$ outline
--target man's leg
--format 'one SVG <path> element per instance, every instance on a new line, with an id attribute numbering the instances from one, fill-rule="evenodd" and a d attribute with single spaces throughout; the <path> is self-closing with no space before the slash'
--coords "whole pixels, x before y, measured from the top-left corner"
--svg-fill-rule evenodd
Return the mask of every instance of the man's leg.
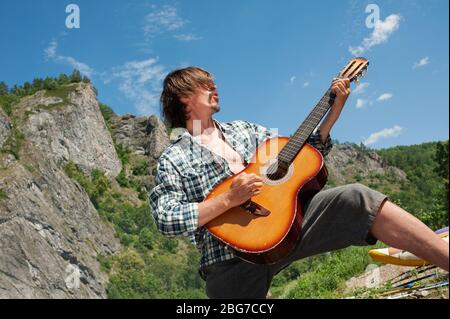
<path id="1" fill-rule="evenodd" d="M 424 224 L 419 220 L 401 208 L 390 201 L 386 201 L 382 206 L 373 223 L 371 229 L 371 233 L 379 240 L 393 247 L 406 250 L 448 271 L 449 269 L 449 245 Z"/>
<path id="2" fill-rule="evenodd" d="M 204 271 L 206 276 L 206 292 L 209 298 L 216 299 L 245 299 L 249 298 L 256 299 L 265 299 L 273 276 L 268 265 L 263 264 L 259 265 L 249 263 L 237 258 L 207 266 Z"/>
<path id="3" fill-rule="evenodd" d="M 306 205 L 303 215 L 302 228 L 299 242 L 292 253 L 286 258 L 271 266 L 271 270 L 275 274 L 294 261 L 307 257 L 348 247 L 353 245 L 360 246 L 374 245 L 377 240 L 370 232 L 370 230 L 383 202 L 387 201 L 387 196 L 377 191 L 371 189 L 361 184 L 356 183 L 323 190 L 316 194 Z"/>
<path id="4" fill-rule="evenodd" d="M 300 242 L 291 255 L 271 267 L 275 274 L 292 262 L 310 256 L 347 247 L 353 245 L 372 245 L 376 243 L 377 239 L 394 247 L 407 250 L 447 270 L 448 266 L 449 251 L 448 244 L 438 237 L 426 226 L 414 217 L 389 201 L 384 194 L 357 183 L 324 190 L 315 195 L 305 209 Z"/>

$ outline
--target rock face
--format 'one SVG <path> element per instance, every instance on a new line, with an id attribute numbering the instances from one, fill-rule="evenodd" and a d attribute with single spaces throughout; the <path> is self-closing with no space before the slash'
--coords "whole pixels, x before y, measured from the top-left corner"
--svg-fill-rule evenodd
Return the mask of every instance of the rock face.
<path id="1" fill-rule="evenodd" d="M 92 87 L 88 84 L 78 83 L 72 92 L 68 93 L 68 103 L 64 103 L 63 107 L 49 108 L 53 105 L 64 102 L 61 98 L 50 96 L 46 97 L 44 91 L 40 91 L 33 96 L 22 100 L 18 107 L 29 113 L 27 124 L 24 128 L 24 133 L 27 139 L 31 141 L 45 153 L 52 157 L 58 164 L 63 164 L 68 161 L 72 161 L 84 170 L 89 171 L 95 168 L 101 169 L 111 176 L 117 176 L 121 170 L 121 163 L 117 156 L 113 143 L 102 116 Z"/>
<path id="2" fill-rule="evenodd" d="M 0 147 L 3 146 L 3 145 L 7 139 L 9 134 L 11 130 L 11 126 L 9 121 L 8 119 L 1 108 L 0 109 Z"/>
<path id="3" fill-rule="evenodd" d="M 24 135 L 19 159 L 6 152 L 0 152 L 0 298 L 107 298 L 105 289 L 108 278 L 100 269 L 98 256 L 113 253 L 121 247 L 112 227 L 100 218 L 88 195 L 80 185 L 65 174 L 63 165 L 68 161 L 72 161 L 88 171 L 97 168 L 115 177 L 120 171 L 121 165 L 90 85 L 78 83 L 67 97 L 47 97 L 43 91 L 22 99 L 13 114 L 19 129 Z M 0 135 L 2 140 L 8 135 L 9 124 L 0 113 Z"/>
<path id="4" fill-rule="evenodd" d="M 398 180 L 406 180 L 406 173 L 395 167 L 387 165 L 389 164 L 375 152 L 369 152 L 365 154 L 357 150 L 354 146 L 346 144 L 339 145 L 334 145 L 331 151 L 325 159 L 326 164 L 331 178 L 339 185 L 355 181 L 355 175 L 360 177 L 362 182 L 375 175 L 386 176 Z"/>
<path id="5" fill-rule="evenodd" d="M 148 118 L 147 129 L 149 133 L 149 142 L 148 149 L 149 154 L 154 159 L 158 159 L 169 143 L 169 139 L 165 125 L 161 121 L 158 117 L 153 115 Z"/>
<path id="6" fill-rule="evenodd" d="M 147 162 L 147 174 L 141 178 L 142 182 L 149 191 L 154 185 L 154 179 L 157 161 L 159 157 L 169 143 L 169 139 L 165 125 L 157 116 L 153 115 L 149 117 L 137 117 L 131 114 L 125 114 L 127 115 L 117 116 L 111 119 L 111 131 L 116 144 L 121 144 L 135 154 L 142 155 Z"/>
<path id="7" fill-rule="evenodd" d="M 110 227 L 103 223 L 84 190 L 72 180 L 51 160 L 45 160 L 43 155 L 38 149 L 31 153 L 34 166 L 22 165 L 18 161 L 9 159 L 0 178 L 0 188 L 4 191 L 0 205 L 0 298 L 106 298 L 105 285 L 107 278 L 100 270 L 96 258 L 98 254 L 109 254 L 119 249 L 119 243 Z M 31 151 L 34 146 L 28 145 Z"/>
<path id="8" fill-rule="evenodd" d="M 125 114 L 125 115 L 113 117 L 111 125 L 112 133 L 117 144 L 121 144 L 135 153 L 149 155 L 154 159 L 158 158 L 168 144 L 169 140 L 165 126 L 157 116 L 153 115 L 149 117 L 137 117 L 131 114 Z"/>

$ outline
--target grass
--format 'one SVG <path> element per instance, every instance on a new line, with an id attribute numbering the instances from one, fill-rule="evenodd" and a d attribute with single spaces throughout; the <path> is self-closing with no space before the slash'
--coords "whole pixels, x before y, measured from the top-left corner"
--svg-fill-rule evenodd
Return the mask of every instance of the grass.
<path id="1" fill-rule="evenodd" d="M 65 85 L 53 90 L 46 90 L 44 97 L 58 97 L 62 99 L 64 100 L 62 101 L 68 102 L 68 98 L 69 94 L 75 90 L 76 86 L 76 84 L 68 84 L 70 85 Z"/>
<path id="2" fill-rule="evenodd" d="M 351 278 L 364 272 L 368 265 L 374 263 L 368 255 L 368 251 L 374 248 L 383 247 L 382 243 L 375 246 L 367 247 L 351 247 L 320 256 L 314 257 L 310 263 L 306 261 L 297 261 L 284 270 L 274 278 L 273 286 L 270 293 L 275 297 L 303 299 L 316 298 L 342 298 L 344 295 L 345 282 Z M 297 275 L 296 279 L 292 274 Z M 286 278 L 291 279 L 290 283 Z"/>
<path id="3" fill-rule="evenodd" d="M 21 148 L 25 141 L 25 137 L 18 127 L 15 120 L 13 118 L 13 123 L 11 131 L 7 139 L 1 149 L 0 152 L 4 153 L 8 153 L 13 154 L 18 160 L 20 157 L 20 152 Z"/>
<path id="4" fill-rule="evenodd" d="M 3 188 L 0 188 L 0 201 L 1 201 L 7 198 L 7 195 Z"/>
<path id="5" fill-rule="evenodd" d="M 57 97 L 62 99 L 62 101 L 58 103 L 47 105 L 48 106 L 42 105 L 40 105 L 36 108 L 40 109 L 44 109 L 49 111 L 60 108 L 61 107 L 68 104 L 70 102 L 69 99 L 69 94 L 75 90 L 76 86 L 76 84 L 68 84 L 70 85 L 65 85 L 53 90 L 46 90 L 44 96 L 47 97 Z"/>
<path id="6" fill-rule="evenodd" d="M 20 101 L 20 97 L 12 95 L 6 95 L 4 96 L 0 96 L 0 105 L 8 116 L 11 118 L 11 132 L 1 149 L 0 152 L 5 153 L 12 153 L 18 160 L 20 157 L 20 151 L 25 141 L 25 137 L 19 127 L 24 124 L 28 116 L 34 112 L 30 111 L 24 111 L 13 107 Z M 53 110 L 61 107 L 69 103 L 69 93 L 75 90 L 76 84 L 71 84 L 69 85 L 65 85 L 53 90 L 46 90 L 44 97 L 58 97 L 62 99 L 61 102 L 53 104 L 47 106 L 38 104 L 37 109 Z"/>
<path id="7" fill-rule="evenodd" d="M 5 96 L 0 96 L 0 106 L 7 115 L 10 116 L 12 115 L 14 105 L 17 104 L 20 100 L 20 98 L 16 96 L 12 95 L 3 95 Z"/>
<path id="8" fill-rule="evenodd" d="M 109 276 L 107 291 L 109 298 L 205 298 L 203 281 L 199 277 L 197 270 L 199 252 L 193 247 L 188 245 L 185 239 L 168 238 L 159 233 L 153 220 L 147 202 L 143 201 L 138 205 L 127 202 L 122 187 L 118 187 L 107 178 L 103 172 L 95 170 L 89 175 L 82 172 L 72 161 L 65 166 L 65 171 L 67 175 L 78 182 L 86 191 L 102 219 L 113 226 L 124 248 L 115 255 L 105 256 L 97 256 L 102 268 Z"/>

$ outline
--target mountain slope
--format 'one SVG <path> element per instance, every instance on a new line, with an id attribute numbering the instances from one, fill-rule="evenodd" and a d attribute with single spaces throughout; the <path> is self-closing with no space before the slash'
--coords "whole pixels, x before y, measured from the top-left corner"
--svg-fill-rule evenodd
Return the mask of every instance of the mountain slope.
<path id="1" fill-rule="evenodd" d="M 3 144 L 4 150 L 0 155 L 0 298 L 105 298 L 106 294 L 104 286 L 108 278 L 100 269 L 97 254 L 109 254 L 119 249 L 120 245 L 111 227 L 102 221 L 85 190 L 67 176 L 64 171 L 64 163 L 70 160 L 77 163 L 87 171 L 97 168 L 116 175 L 120 169 L 120 163 L 100 112 L 91 87 L 87 84 L 79 83 L 67 87 L 67 94 L 64 98 L 46 97 L 44 90 L 23 99 L 14 107 L 10 118 L 2 117 L 2 122 L 9 121 L 11 128 Z"/>

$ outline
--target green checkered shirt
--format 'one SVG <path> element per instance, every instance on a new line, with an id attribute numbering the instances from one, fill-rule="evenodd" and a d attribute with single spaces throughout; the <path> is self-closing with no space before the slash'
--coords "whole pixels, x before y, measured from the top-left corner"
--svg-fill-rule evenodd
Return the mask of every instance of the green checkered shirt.
<path id="1" fill-rule="evenodd" d="M 216 262 L 230 259 L 234 257 L 233 250 L 211 235 L 205 227 L 198 227 L 198 205 L 214 187 L 226 178 L 233 174 L 228 165 L 227 161 L 201 145 L 186 131 L 172 142 L 162 154 L 158 160 L 155 184 L 149 195 L 149 202 L 153 216 L 159 231 L 168 236 L 183 235 L 188 237 L 192 243 L 196 245 L 201 253 L 200 269 Z M 267 138 L 277 136 L 274 132 L 259 125 L 239 120 L 231 122 L 223 123 L 215 121 L 226 140 L 242 158 L 245 166 L 250 162 L 258 146 Z M 307 142 L 316 148 L 325 156 L 330 151 L 332 146 L 330 136 L 324 144 L 320 137 L 320 131 L 316 130 L 309 138 Z"/>

